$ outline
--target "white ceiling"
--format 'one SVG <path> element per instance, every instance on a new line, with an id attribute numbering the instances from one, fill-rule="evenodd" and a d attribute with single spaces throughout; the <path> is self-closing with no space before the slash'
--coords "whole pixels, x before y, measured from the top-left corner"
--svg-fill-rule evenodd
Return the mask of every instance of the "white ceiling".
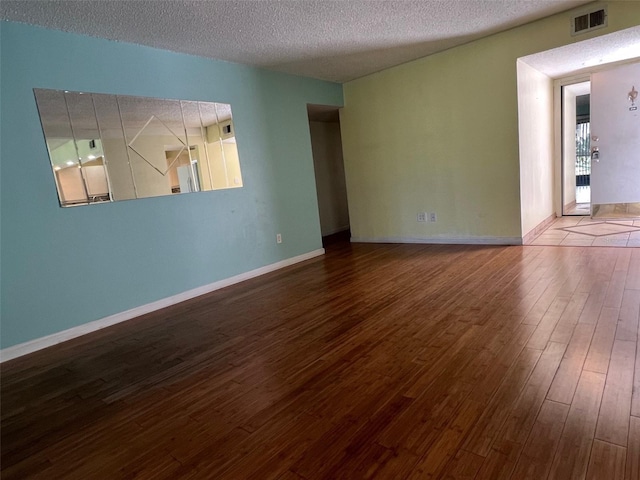
<path id="1" fill-rule="evenodd" d="M 124 128 L 131 137 L 143 129 L 150 131 L 147 126 L 154 120 L 152 125 L 160 125 L 163 131 L 167 130 L 179 137 L 184 132 L 184 128 L 196 130 L 223 122 L 232 118 L 231 104 L 201 102 L 91 93 L 73 92 L 44 89 L 34 89 L 43 130 L 51 146 L 51 139 L 60 138 L 94 139 L 103 136 L 105 131 L 118 131 L 121 137 Z"/>
<path id="2" fill-rule="evenodd" d="M 1 0 L 0 5 L 0 18 L 62 30 L 262 67 L 293 74 L 340 82 L 347 81 L 440 51 L 590 2 L 590 0 L 212 0 Z"/>
<path id="3" fill-rule="evenodd" d="M 550 77 L 557 78 L 586 71 L 592 71 L 599 66 L 628 60 L 640 57 L 640 26 L 638 26 L 609 34 L 582 41 L 578 43 L 571 44 L 547 51 L 520 58 L 526 63 Z"/>

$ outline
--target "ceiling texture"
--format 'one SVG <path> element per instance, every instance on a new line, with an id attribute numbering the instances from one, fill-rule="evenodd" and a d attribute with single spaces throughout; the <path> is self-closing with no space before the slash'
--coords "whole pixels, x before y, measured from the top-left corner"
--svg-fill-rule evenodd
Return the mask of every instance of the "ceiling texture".
<path id="1" fill-rule="evenodd" d="M 550 77 L 557 78 L 614 63 L 626 61 L 640 57 L 640 26 L 638 26 L 574 43 L 550 50 L 522 57 L 526 63 Z"/>
<path id="2" fill-rule="evenodd" d="M 261 67 L 292 74 L 338 82 L 344 82 L 453 47 L 563 11 L 586 4 L 591 0 L 94 0 L 1 0 L 0 5 L 0 18 L 60 30 Z"/>

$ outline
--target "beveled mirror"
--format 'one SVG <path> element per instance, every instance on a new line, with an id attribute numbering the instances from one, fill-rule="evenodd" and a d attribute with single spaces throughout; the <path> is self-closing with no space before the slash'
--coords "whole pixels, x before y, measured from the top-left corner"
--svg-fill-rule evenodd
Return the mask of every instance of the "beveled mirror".
<path id="1" fill-rule="evenodd" d="M 52 90 L 34 89 L 35 96 L 61 206 L 65 207 L 182 193 L 241 187 L 242 180 L 231 108 L 229 104 Z"/>

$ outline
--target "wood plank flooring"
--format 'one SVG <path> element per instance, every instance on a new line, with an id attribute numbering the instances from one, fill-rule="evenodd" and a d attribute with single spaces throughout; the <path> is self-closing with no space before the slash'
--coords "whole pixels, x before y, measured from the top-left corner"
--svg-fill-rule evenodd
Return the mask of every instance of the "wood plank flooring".
<path id="1" fill-rule="evenodd" d="M 605 479 L 640 480 L 640 353 L 638 346 L 640 311 L 640 248 L 516 246 L 375 245 L 338 243 L 328 246 L 326 255 L 204 296 L 3 364 L 1 370 L 1 474 L 3 479 L 41 478 L 46 479 L 339 479 Z"/>

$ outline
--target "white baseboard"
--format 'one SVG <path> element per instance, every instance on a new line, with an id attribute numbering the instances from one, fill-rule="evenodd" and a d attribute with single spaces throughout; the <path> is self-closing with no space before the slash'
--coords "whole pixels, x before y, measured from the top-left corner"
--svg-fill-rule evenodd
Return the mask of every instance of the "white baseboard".
<path id="1" fill-rule="evenodd" d="M 275 271 L 283 268 L 324 254 L 326 250 L 322 248 L 301 255 L 284 260 L 203 286 L 168 297 L 122 312 L 59 332 L 0 350 L 0 363 L 61 343 L 66 341 L 143 315 L 231 285 Z"/>
<path id="2" fill-rule="evenodd" d="M 481 245 L 522 245 L 522 238 L 518 237 L 498 237 L 476 236 L 474 237 L 351 237 L 351 243 L 400 243 L 423 244 L 458 244 Z"/>
<path id="3" fill-rule="evenodd" d="M 537 225 L 531 229 L 525 234 L 523 235 L 522 242 L 523 245 L 528 245 L 552 224 L 557 218 L 555 213 L 553 213 L 543 220 Z"/>

